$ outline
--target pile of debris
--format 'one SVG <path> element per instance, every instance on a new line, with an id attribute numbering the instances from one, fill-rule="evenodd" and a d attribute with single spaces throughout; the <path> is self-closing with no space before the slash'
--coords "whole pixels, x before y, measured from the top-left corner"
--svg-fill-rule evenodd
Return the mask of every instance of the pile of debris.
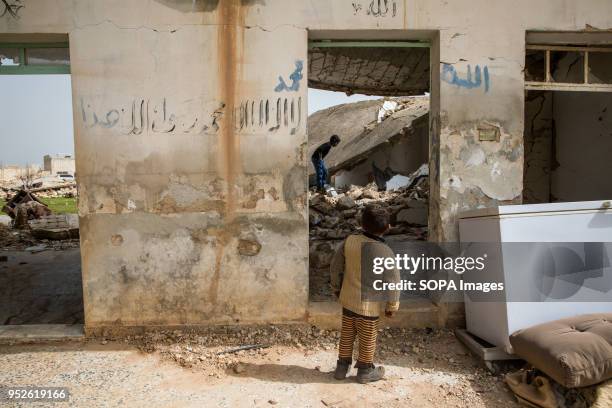
<path id="1" fill-rule="evenodd" d="M 369 204 L 376 204 L 387 209 L 391 217 L 392 229 L 386 234 L 390 236 L 401 235 L 411 236 L 416 240 L 425 240 L 427 236 L 427 229 L 428 185 L 427 180 L 424 179 L 412 188 L 403 187 L 396 190 L 379 192 L 374 183 L 368 185 L 364 187 L 352 186 L 346 191 L 335 196 L 313 192 L 309 193 L 309 203 L 310 207 L 309 218 L 311 240 L 341 240 L 360 229 L 359 221 L 362 210 Z"/>
<path id="2" fill-rule="evenodd" d="M 26 190 L 20 190 L 11 198 L 1 210 L 7 214 L 12 220 L 13 227 L 17 229 L 27 229 L 29 225 L 28 221 L 51 215 L 51 210 L 32 193 Z"/>
<path id="3" fill-rule="evenodd" d="M 372 167 L 376 166 L 385 171 L 387 167 L 394 170 L 395 174 L 409 174 L 420 164 L 428 161 L 429 97 L 407 97 L 382 100 L 364 101 L 340 105 L 319 111 L 308 117 L 308 152 L 310 157 L 322 143 L 329 141 L 331 134 L 338 134 L 341 139 L 340 148 L 332 149 L 324 159 L 330 175 L 336 176 L 336 185 L 353 184 L 364 185 L 372 180 L 371 175 Z M 309 179 L 312 185 L 315 181 L 315 166 L 309 166 Z"/>
<path id="4" fill-rule="evenodd" d="M 76 183 L 67 183 L 67 184 L 45 187 L 41 187 L 30 190 L 31 192 L 35 192 L 38 197 L 46 198 L 53 197 L 64 197 L 71 198 L 77 196 L 77 188 Z"/>
<path id="5" fill-rule="evenodd" d="M 0 216 L 0 246 L 5 250 L 12 250 L 36 252 L 48 249 L 64 249 L 79 247 L 79 235 L 78 216 L 74 214 L 53 214 L 50 208 L 39 199 L 33 192 L 26 190 L 19 190 L 0 210 L 9 216 Z"/>
<path id="6" fill-rule="evenodd" d="M 75 182 L 69 182 L 62 181 L 62 182 L 53 184 L 45 183 L 32 183 L 29 187 L 18 186 L 0 185 L 0 191 L 7 195 L 9 195 L 23 191 L 27 191 L 30 193 L 35 193 L 38 198 L 61 197 L 67 197 L 69 198 L 77 196 L 77 186 Z"/>
<path id="7" fill-rule="evenodd" d="M 329 190 L 326 194 L 313 191 L 309 192 L 309 209 L 310 243 L 309 247 L 310 269 L 310 286 L 311 300 L 322 300 L 331 298 L 328 268 L 335 251 L 346 237 L 361 230 L 360 223 L 361 213 L 366 206 L 372 204 L 383 207 L 389 212 L 391 219 L 391 228 L 386 237 L 388 241 L 427 241 L 428 200 L 429 190 L 428 178 L 421 169 L 409 177 L 404 177 L 406 183 L 398 188 L 380 191 L 375 182 L 362 187 L 352 185 L 344 191 Z"/>

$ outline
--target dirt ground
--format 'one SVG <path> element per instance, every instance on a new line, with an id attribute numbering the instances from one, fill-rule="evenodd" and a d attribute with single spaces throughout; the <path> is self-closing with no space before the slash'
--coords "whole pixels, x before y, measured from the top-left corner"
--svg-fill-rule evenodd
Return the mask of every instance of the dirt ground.
<path id="1" fill-rule="evenodd" d="M 29 385 L 69 387 L 71 395 L 70 403 L 46 404 L 52 406 L 101 407 L 116 406 L 145 407 L 437 407 L 503 408 L 518 406 L 500 377 L 489 374 L 477 360 L 468 353 L 449 331 L 387 329 L 380 332 L 378 360 L 387 368 L 387 380 L 363 386 L 355 382 L 356 369 L 351 369 L 350 377 L 343 381 L 334 381 L 331 372 L 335 368 L 337 332 L 305 327 L 267 327 L 262 329 L 233 329 L 223 334 L 184 334 L 180 332 L 165 332 L 127 338 L 123 340 L 98 339 L 81 343 L 0 346 L 0 384 L 14 386 Z M 235 353 L 217 354 L 229 350 L 240 344 L 263 344 L 261 340 L 268 340 L 269 347 Z M 41 403 L 27 403 L 22 406 L 46 406 Z"/>

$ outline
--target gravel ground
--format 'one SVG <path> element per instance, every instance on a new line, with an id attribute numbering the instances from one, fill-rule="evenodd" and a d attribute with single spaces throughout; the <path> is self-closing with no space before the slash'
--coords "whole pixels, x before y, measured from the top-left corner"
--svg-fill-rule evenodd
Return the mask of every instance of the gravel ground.
<path id="1" fill-rule="evenodd" d="M 122 406 L 137 407 L 346 407 L 441 407 L 500 408 L 517 406 L 501 378 L 488 373 L 475 358 L 468 354 L 449 331 L 391 329 L 380 331 L 378 360 L 387 368 L 387 380 L 363 386 L 355 382 L 356 369 L 351 370 L 350 377 L 343 381 L 334 381 L 330 372 L 335 368 L 337 332 L 304 327 L 269 327 L 228 329 L 224 332 L 189 334 L 178 332 L 165 332 L 116 340 L 101 338 L 81 343 L 18 345 L 0 345 L 0 384 L 14 386 L 34 385 L 45 386 L 65 386 L 70 388 L 71 400 L 66 403 L 31 403 L 0 405 L 36 407 L 41 406 L 106 407 Z M 269 347 L 235 353 L 216 354 L 246 344 L 264 344 Z"/>

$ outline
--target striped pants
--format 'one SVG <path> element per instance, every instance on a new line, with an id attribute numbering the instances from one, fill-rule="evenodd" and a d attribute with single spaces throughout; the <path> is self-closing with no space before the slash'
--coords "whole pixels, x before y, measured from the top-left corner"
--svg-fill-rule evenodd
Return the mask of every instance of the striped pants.
<path id="1" fill-rule="evenodd" d="M 377 332 L 379 317 L 372 317 L 362 316 L 343 308 L 341 334 L 339 346 L 339 360 L 351 362 L 353 353 L 353 347 L 356 337 L 359 341 L 358 352 L 357 367 L 367 367 L 372 366 L 376 347 Z"/>

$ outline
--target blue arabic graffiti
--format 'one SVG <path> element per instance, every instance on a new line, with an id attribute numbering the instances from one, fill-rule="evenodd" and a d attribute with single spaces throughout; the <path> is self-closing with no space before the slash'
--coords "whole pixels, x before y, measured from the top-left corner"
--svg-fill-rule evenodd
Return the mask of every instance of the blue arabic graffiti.
<path id="1" fill-rule="evenodd" d="M 490 80 L 488 66 L 484 66 L 482 70 L 480 66 L 476 65 L 474 72 L 474 78 L 472 78 L 472 72 L 471 65 L 467 64 L 467 72 L 465 78 L 460 78 L 454 66 L 453 65 L 444 63 L 443 66 L 441 79 L 446 82 L 457 86 L 469 89 L 479 88 L 484 84 L 484 91 L 488 92 L 490 88 Z"/>
<path id="2" fill-rule="evenodd" d="M 279 76 L 279 84 L 274 88 L 275 92 L 280 92 L 284 91 L 297 92 L 300 86 L 300 81 L 302 80 L 303 76 L 302 72 L 303 68 L 303 61 L 298 59 L 295 63 L 295 69 L 289 78 L 292 81 L 291 86 L 288 86 L 282 76 Z"/>

